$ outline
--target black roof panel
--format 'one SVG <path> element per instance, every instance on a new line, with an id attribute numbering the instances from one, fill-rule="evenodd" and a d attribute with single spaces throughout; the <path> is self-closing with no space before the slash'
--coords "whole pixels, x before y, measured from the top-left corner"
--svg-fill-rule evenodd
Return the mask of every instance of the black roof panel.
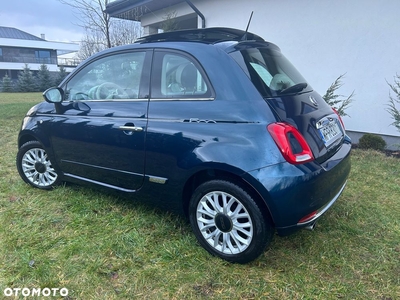
<path id="1" fill-rule="evenodd" d="M 136 41 L 139 43 L 153 42 L 172 41 L 194 41 L 208 43 L 216 43 L 226 41 L 238 41 L 253 40 L 263 42 L 264 40 L 263 38 L 255 34 L 241 30 L 232 28 L 214 27 L 216 28 L 195 29 L 183 30 L 163 33 L 146 36 L 141 38 Z"/>

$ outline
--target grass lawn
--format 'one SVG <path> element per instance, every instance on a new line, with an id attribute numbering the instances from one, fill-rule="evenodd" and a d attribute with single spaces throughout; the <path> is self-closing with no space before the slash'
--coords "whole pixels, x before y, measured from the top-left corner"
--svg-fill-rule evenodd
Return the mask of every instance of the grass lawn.
<path id="1" fill-rule="evenodd" d="M 69 292 L 67 299 L 296 299 L 400 299 L 400 161 L 377 152 L 356 150 L 352 154 L 352 171 L 344 194 L 318 224 L 314 232 L 302 231 L 285 238 L 276 236 L 272 244 L 258 260 L 246 265 L 231 264 L 211 256 L 199 246 L 186 221 L 168 213 L 108 194 L 75 185 L 67 185 L 48 192 L 28 187 L 16 172 L 17 135 L 24 114 L 32 105 L 42 99 L 40 93 L 28 94 L 0 94 L 0 298 L 4 297 L 4 291 L 8 288 L 67 288 Z"/>

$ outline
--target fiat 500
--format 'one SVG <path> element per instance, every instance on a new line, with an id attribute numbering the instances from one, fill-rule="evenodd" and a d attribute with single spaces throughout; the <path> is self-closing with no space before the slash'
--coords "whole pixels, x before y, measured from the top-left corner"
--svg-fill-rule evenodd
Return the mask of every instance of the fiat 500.
<path id="1" fill-rule="evenodd" d="M 44 92 L 44 101 L 30 109 L 24 119 L 18 139 L 17 169 L 23 180 L 36 188 L 49 189 L 64 181 L 86 183 L 120 191 L 154 205 L 181 213 L 187 217 L 200 244 L 212 254 L 232 262 L 245 263 L 256 259 L 270 243 L 275 231 L 280 235 L 286 235 L 300 228 L 313 228 L 317 219 L 327 211 L 343 192 L 350 169 L 351 142 L 339 116 L 306 81 L 284 56 L 278 47 L 255 34 L 228 28 L 209 28 L 158 34 L 146 37 L 133 44 L 114 48 L 98 53 L 81 64 L 58 86 Z"/>

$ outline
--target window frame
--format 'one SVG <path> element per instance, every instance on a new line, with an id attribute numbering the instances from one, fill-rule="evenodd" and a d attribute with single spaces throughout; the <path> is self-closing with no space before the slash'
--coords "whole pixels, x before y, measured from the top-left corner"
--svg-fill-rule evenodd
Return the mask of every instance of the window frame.
<path id="1" fill-rule="evenodd" d="M 63 84 L 62 89 L 64 90 L 64 94 L 63 101 L 68 102 L 79 102 L 83 101 L 88 102 L 102 102 L 106 101 L 108 102 L 112 101 L 115 102 L 138 101 L 149 101 L 150 77 L 150 73 L 153 54 L 153 49 L 142 48 L 140 49 L 131 49 L 113 52 L 98 56 L 91 59 L 78 68 L 67 81 Z M 136 52 L 141 52 L 145 53 L 142 70 L 140 78 L 139 89 L 138 94 L 138 98 L 134 98 L 120 99 L 116 98 L 114 99 L 68 99 L 69 92 L 67 92 L 69 83 L 77 76 L 88 66 L 108 57 L 127 54 Z"/>
<path id="2" fill-rule="evenodd" d="M 201 65 L 196 58 L 186 52 L 178 50 L 170 49 L 155 49 L 153 56 L 151 76 L 150 83 L 151 81 L 150 97 L 150 101 L 211 101 L 215 100 L 215 94 L 214 89 L 204 69 Z M 200 74 L 205 85 L 206 85 L 207 89 L 205 94 L 200 94 L 175 95 L 177 96 L 167 95 L 164 97 L 160 96 L 162 95 L 161 89 L 163 60 L 166 55 L 171 55 L 180 56 L 186 59 L 195 66 L 197 70 Z M 154 96 L 155 92 L 155 86 L 158 89 L 156 97 Z"/>
<path id="3" fill-rule="evenodd" d="M 52 60 L 51 51 L 46 49 L 37 49 L 39 50 L 35 50 L 35 58 L 36 62 L 40 63 L 41 64 L 50 64 Z"/>

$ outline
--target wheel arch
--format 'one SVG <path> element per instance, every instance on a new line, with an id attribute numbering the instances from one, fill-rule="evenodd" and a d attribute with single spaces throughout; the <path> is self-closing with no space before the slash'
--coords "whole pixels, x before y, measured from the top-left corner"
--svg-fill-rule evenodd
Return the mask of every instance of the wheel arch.
<path id="1" fill-rule="evenodd" d="M 51 144 L 48 135 L 37 127 L 36 127 L 28 129 L 24 129 L 19 133 L 18 138 L 18 148 L 19 148 L 24 144 L 27 142 L 32 141 L 37 141 L 43 145 L 43 147 L 45 147 L 47 152 L 50 152 L 51 148 Z"/>
<path id="2" fill-rule="evenodd" d="M 19 136 L 18 141 L 18 148 L 19 148 L 26 143 L 32 141 L 36 141 L 41 142 L 38 139 L 38 138 L 31 134 L 23 134 Z"/>
<path id="3" fill-rule="evenodd" d="M 252 197 L 259 207 L 267 221 L 268 219 L 274 226 L 272 216 L 268 203 L 269 199 L 264 199 L 255 188 L 254 186 L 240 176 L 234 173 L 228 171 L 215 168 L 209 168 L 197 172 L 190 177 L 186 182 L 184 186 L 182 194 L 182 198 L 183 210 L 186 217 L 188 217 L 189 213 L 189 203 L 192 195 L 196 188 L 203 183 L 212 180 L 225 180 L 236 184 L 246 191 Z"/>
<path id="4" fill-rule="evenodd" d="M 32 130 L 28 130 L 24 131 L 21 131 L 21 132 L 18 137 L 18 149 L 19 149 L 25 144 L 28 142 L 32 141 L 36 141 L 40 143 L 44 148 L 46 152 L 49 156 L 54 166 L 59 170 L 60 170 L 51 147 L 50 141 L 47 137 L 42 134 L 38 135 L 34 134 Z"/>

